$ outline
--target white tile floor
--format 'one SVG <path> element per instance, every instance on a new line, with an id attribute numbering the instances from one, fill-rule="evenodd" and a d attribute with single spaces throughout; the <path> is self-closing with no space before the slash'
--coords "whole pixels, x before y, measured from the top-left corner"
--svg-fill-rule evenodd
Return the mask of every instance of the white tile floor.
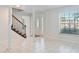
<path id="1" fill-rule="evenodd" d="M 22 52 L 25 53 L 23 52 L 27 53 L 25 52 L 32 53 L 45 53 L 43 52 L 48 53 L 78 53 L 79 51 L 79 45 L 78 44 L 66 42 L 58 40 L 53 39 L 51 40 L 47 39 L 49 40 L 45 40 L 44 38 L 38 37 L 40 38 L 36 38 L 34 41 L 33 39 L 31 40 L 24 41 L 22 45 L 23 48 L 19 49 L 12 50 L 12 49 L 9 51 L 6 52 L 16 52 L 16 53 L 20 52 L 18 53 Z"/>

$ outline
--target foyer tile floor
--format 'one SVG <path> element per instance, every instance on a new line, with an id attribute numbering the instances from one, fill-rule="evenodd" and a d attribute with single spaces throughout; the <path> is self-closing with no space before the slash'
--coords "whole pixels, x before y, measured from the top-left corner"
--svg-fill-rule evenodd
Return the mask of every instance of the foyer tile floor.
<path id="1" fill-rule="evenodd" d="M 79 53 L 79 45 L 74 43 L 71 43 L 63 41 L 52 39 L 54 40 L 48 40 L 50 39 L 46 40 L 43 38 L 39 37 L 34 40 L 32 38 L 31 42 L 30 40 L 28 40 L 23 44 L 21 49 L 10 50 L 9 52 L 10 52 L 14 53 L 12 52 L 16 53 L 14 52 L 19 53 L 17 52 L 22 53 Z"/>

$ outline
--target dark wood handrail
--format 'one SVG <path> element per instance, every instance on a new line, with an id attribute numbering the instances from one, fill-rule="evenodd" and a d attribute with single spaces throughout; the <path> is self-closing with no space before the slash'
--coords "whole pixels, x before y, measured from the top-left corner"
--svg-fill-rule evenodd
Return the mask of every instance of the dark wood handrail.
<path id="1" fill-rule="evenodd" d="M 23 24 L 16 16 L 12 15 L 12 17 L 13 17 L 22 24 L 22 25 L 26 27 L 27 26 Z"/>

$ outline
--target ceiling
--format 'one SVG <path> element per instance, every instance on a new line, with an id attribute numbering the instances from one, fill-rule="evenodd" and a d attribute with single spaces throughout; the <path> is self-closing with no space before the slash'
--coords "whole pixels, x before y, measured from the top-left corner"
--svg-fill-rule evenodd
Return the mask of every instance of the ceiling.
<path id="1" fill-rule="evenodd" d="M 18 10 L 18 12 L 22 14 L 26 14 L 27 13 L 28 14 L 33 13 L 33 9 L 35 12 L 43 12 L 47 10 L 50 10 L 56 8 L 63 7 L 65 5 L 22 5 L 19 7 L 25 11 L 23 11 L 19 12 Z M 15 11 L 17 12 L 16 9 Z"/>
<path id="2" fill-rule="evenodd" d="M 38 11 L 42 11 L 49 10 L 55 8 L 63 7 L 65 5 L 26 5 L 25 7 L 25 11 L 29 13 L 32 13 L 34 11 L 32 10 Z"/>
<path id="3" fill-rule="evenodd" d="M 24 10 L 24 11 L 28 13 L 32 13 L 33 11 L 34 10 L 38 12 L 39 11 L 44 11 L 56 8 L 63 7 L 65 5 L 20 5 L 20 8 Z M 15 6 L 18 6 L 16 5 L 1 5 L 0 7 L 7 7 L 12 6 L 14 8 L 19 8 Z"/>

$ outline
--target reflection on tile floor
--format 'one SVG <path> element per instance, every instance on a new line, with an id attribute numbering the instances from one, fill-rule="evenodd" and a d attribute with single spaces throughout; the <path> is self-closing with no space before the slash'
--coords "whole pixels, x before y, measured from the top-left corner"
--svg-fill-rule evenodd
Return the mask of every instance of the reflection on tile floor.
<path id="1" fill-rule="evenodd" d="M 25 52 L 32 53 L 45 53 L 43 52 L 48 53 L 78 53 L 79 51 L 79 45 L 77 44 L 66 42 L 58 40 L 50 40 L 52 41 L 48 40 L 44 40 L 46 39 L 39 37 L 34 40 L 32 39 L 33 40 L 28 40 L 23 42 L 22 47 L 21 49 L 10 50 L 9 52 L 23 52 L 27 53 Z"/>

